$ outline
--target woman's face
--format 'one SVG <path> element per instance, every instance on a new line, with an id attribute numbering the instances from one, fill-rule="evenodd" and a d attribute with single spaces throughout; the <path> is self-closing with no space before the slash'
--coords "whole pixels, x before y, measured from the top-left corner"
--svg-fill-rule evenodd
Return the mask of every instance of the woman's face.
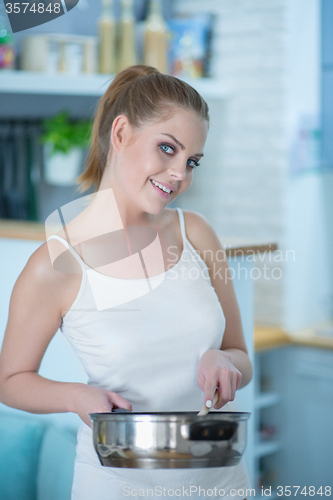
<path id="1" fill-rule="evenodd" d="M 110 180 L 118 201 L 123 201 L 151 214 L 158 214 L 178 196 L 190 187 L 193 177 L 193 171 L 198 165 L 202 156 L 208 128 L 206 121 L 202 120 L 193 110 L 177 109 L 170 117 L 161 122 L 145 125 L 137 131 L 133 129 L 125 116 L 117 117 L 112 128 L 111 140 L 113 147 L 110 168 Z M 162 190 L 156 184 L 163 186 L 171 193 Z"/>

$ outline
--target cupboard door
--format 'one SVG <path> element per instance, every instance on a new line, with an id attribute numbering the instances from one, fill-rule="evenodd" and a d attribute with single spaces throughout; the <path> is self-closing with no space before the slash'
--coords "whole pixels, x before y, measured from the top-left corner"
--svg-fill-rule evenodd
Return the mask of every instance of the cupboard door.
<path id="1" fill-rule="evenodd" d="M 332 171 L 333 169 L 333 143 L 332 139 L 333 127 L 333 97 L 332 93 L 333 83 L 333 66 L 328 69 L 325 69 L 322 73 L 322 110 L 321 114 L 322 142 L 323 167 Z"/>
<path id="2" fill-rule="evenodd" d="M 285 468 L 283 476 L 285 484 L 288 484 L 319 488 L 329 486 L 333 489 L 333 439 L 332 426 L 333 404 L 333 351 L 326 351 L 319 348 L 291 348 L 289 352 L 288 413 L 285 445 L 287 449 Z"/>
<path id="3" fill-rule="evenodd" d="M 333 64 L 333 32 L 332 28 L 333 24 L 333 4 L 331 0 L 322 0 L 321 5 L 321 17 L 322 39 L 322 65 L 325 67 Z"/>

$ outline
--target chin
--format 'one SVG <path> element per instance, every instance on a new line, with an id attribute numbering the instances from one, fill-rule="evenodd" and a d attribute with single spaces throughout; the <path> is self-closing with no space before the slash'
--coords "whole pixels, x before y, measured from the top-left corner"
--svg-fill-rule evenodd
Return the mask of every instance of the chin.
<path id="1" fill-rule="evenodd" d="M 157 215 L 163 212 L 163 210 L 168 206 L 166 205 L 155 203 L 149 203 L 143 208 L 144 210 L 144 211 L 152 215 Z"/>

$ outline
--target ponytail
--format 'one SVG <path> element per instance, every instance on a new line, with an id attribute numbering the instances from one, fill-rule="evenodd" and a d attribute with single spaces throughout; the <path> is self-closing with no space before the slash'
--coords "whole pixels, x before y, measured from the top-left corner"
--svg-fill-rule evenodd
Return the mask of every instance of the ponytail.
<path id="1" fill-rule="evenodd" d="M 136 65 L 128 68 L 117 74 L 100 100 L 92 129 L 91 145 L 85 165 L 85 169 L 75 182 L 79 185 L 78 190 L 82 192 L 95 184 L 96 190 L 98 190 L 107 161 L 110 145 L 110 139 L 112 124 L 115 118 L 121 114 L 126 115 L 132 126 L 138 127 L 147 121 L 158 117 L 172 107 L 177 106 L 196 111 L 200 117 L 209 122 L 208 106 L 199 93 L 189 85 L 175 77 L 161 73 L 155 68 L 143 65 Z"/>

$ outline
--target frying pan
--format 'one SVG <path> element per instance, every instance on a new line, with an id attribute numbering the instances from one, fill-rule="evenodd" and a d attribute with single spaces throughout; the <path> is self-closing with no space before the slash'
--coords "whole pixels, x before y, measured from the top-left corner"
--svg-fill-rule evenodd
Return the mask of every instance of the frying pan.
<path id="1" fill-rule="evenodd" d="M 125 410 L 118 409 L 110 413 L 94 413 L 90 414 L 93 424 L 93 443 L 102 466 L 151 469 L 168 468 L 194 468 L 231 466 L 238 464 L 245 450 L 247 438 L 247 422 L 251 413 L 243 412 L 232 412 L 216 411 L 204 416 L 198 416 L 198 412 L 129 412 Z"/>

